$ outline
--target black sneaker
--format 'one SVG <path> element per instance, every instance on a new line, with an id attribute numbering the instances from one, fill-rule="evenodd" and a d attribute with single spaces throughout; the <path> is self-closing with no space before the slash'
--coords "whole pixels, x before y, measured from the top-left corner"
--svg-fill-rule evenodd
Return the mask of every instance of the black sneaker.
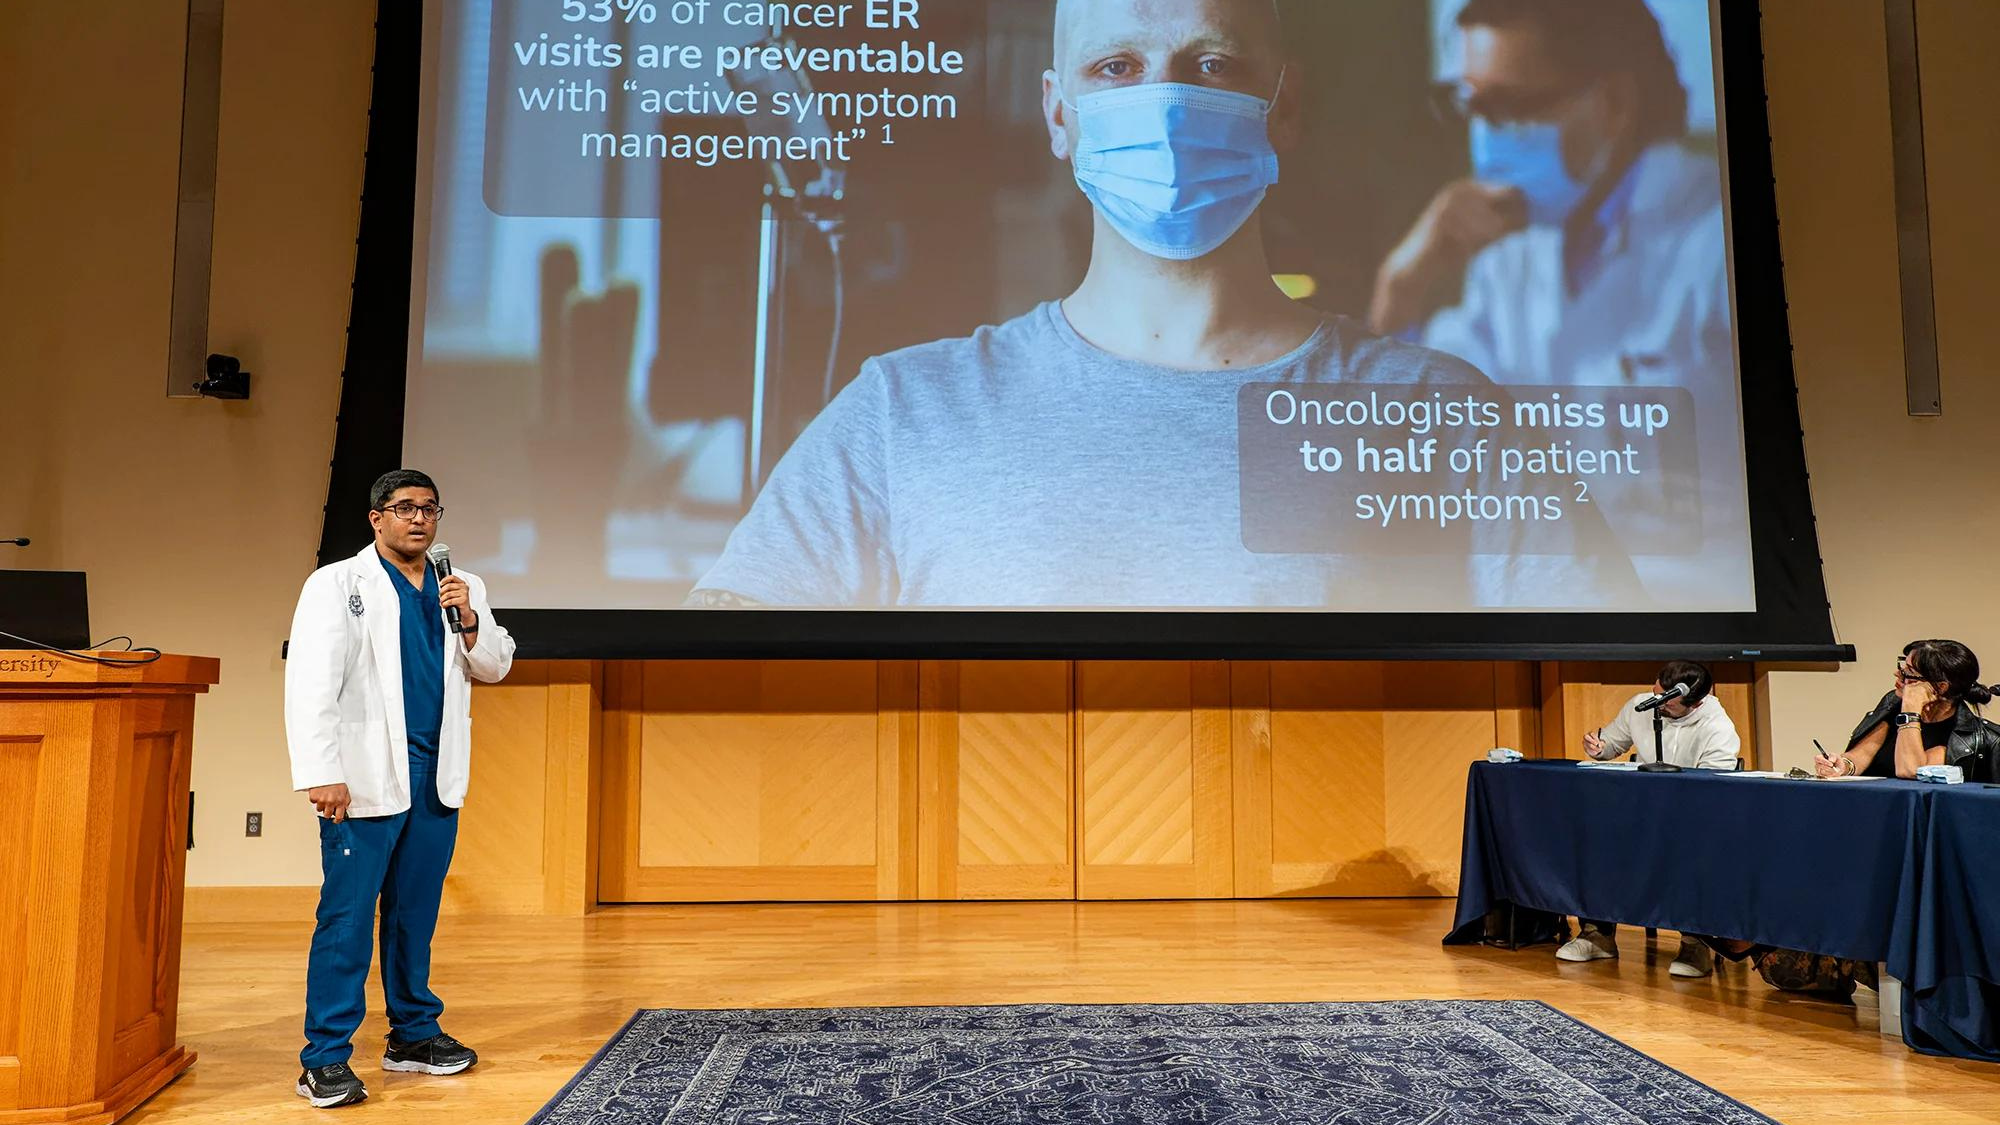
<path id="1" fill-rule="evenodd" d="M 388 1071 L 421 1073 L 433 1075 L 453 1075 L 468 1069 L 478 1061 L 476 1053 L 446 1034 L 441 1033 L 428 1039 L 409 1044 L 400 1044 L 391 1036 L 383 1058 L 383 1069 Z"/>
<path id="2" fill-rule="evenodd" d="M 346 1063 L 335 1063 L 328 1066 L 304 1069 L 296 1082 L 296 1094 L 308 1099 L 315 1108 L 331 1108 L 359 1103 L 368 1097 L 365 1086 Z"/>

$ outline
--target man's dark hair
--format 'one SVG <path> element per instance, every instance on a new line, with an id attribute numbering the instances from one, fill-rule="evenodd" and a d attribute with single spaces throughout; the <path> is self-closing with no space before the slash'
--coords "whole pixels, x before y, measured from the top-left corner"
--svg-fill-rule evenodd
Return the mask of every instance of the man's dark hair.
<path id="1" fill-rule="evenodd" d="M 397 491 L 404 488 L 422 488 L 430 490 L 440 504 L 441 494 L 432 478 L 420 471 L 409 469 L 399 469 L 381 475 L 370 488 L 370 510 L 380 510 L 386 505 Z"/>
<path id="2" fill-rule="evenodd" d="M 1713 680 L 1710 671 L 1703 665 L 1692 661 L 1676 660 L 1667 663 L 1659 670 L 1656 682 L 1663 690 L 1670 690 L 1678 684 L 1686 684 L 1689 690 L 1683 701 L 1688 706 L 1692 707 L 1708 696 L 1712 690 Z"/>
<path id="3" fill-rule="evenodd" d="M 1658 19 L 1643 0 L 1469 0 L 1456 21 L 1461 28 L 1480 26 L 1503 29 L 1529 27 L 1541 33 L 1552 57 L 1572 72 L 1594 76 L 1628 71 L 1635 77 L 1640 95 L 1640 132 L 1647 141 L 1681 138 L 1688 130 L 1688 98 Z"/>

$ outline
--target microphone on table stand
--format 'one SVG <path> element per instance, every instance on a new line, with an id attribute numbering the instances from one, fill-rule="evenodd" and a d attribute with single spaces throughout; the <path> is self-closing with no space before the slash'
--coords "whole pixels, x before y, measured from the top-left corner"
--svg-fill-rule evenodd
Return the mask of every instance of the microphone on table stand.
<path id="1" fill-rule="evenodd" d="M 30 538 L 25 536 L 0 539 L 0 544 L 22 547 L 28 547 L 31 543 Z"/>
<path id="2" fill-rule="evenodd" d="M 1641 763 L 1637 767 L 1640 772 L 1682 772 L 1681 767 L 1665 762 L 1662 745 L 1664 719 L 1658 709 L 1667 701 L 1688 696 L 1690 688 L 1686 683 L 1680 683 L 1665 691 L 1649 697 L 1634 706 L 1634 711 L 1640 713 L 1652 711 L 1655 760 Z"/>

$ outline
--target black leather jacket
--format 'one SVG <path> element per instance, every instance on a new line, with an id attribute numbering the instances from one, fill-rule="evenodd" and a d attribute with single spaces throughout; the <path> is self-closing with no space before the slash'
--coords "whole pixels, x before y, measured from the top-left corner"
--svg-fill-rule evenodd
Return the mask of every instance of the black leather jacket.
<path id="1" fill-rule="evenodd" d="M 1968 781 L 2000 782 L 2000 726 L 1983 719 L 1967 704 L 1960 702 L 1957 708 L 1954 728 L 1948 737 L 1945 756 L 1946 764 L 1962 766 Z M 1900 695 L 1891 690 L 1857 726 L 1848 745 L 1849 751 L 1876 726 L 1892 719 L 1902 708 Z M 1894 751 L 1894 731 L 1893 726 L 1882 749 L 1877 754 L 1866 773 L 1891 777 L 1895 776 Z"/>

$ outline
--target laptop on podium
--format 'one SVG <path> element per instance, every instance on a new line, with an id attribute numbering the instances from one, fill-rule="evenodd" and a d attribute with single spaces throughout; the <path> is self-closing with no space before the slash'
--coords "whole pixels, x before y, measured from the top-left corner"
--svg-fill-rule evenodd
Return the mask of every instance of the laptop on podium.
<path id="1" fill-rule="evenodd" d="M 42 647 L 81 650 L 91 645 L 85 572 L 74 571 L 0 570 L 0 631 L 14 636 L 0 636 L 0 649 Z"/>

